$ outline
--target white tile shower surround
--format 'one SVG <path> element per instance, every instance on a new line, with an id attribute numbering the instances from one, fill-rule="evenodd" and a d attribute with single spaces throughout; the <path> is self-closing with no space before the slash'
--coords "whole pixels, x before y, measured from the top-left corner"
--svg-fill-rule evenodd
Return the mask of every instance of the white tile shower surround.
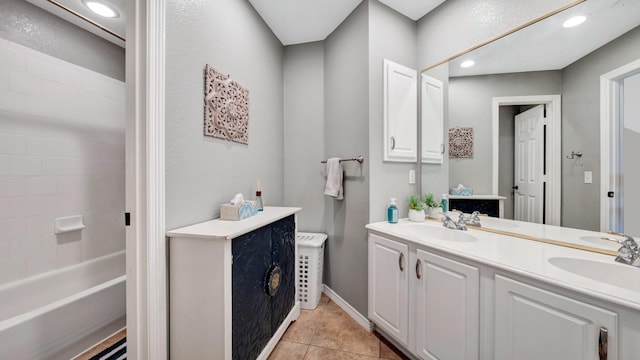
<path id="1" fill-rule="evenodd" d="M 124 143 L 125 113 L 125 86 L 122 82 L 0 38 L 0 284 L 24 278 L 124 249 L 123 215 L 125 198 L 125 152 Z M 87 227 L 83 232 L 55 236 L 53 218 L 81 214 Z"/>

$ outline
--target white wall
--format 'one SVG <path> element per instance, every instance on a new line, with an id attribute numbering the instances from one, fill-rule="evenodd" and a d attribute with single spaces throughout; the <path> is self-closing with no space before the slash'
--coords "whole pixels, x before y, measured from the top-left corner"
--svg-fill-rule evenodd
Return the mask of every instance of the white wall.
<path id="1" fill-rule="evenodd" d="M 623 152 L 624 166 L 624 199 L 628 199 L 624 203 L 624 232 L 633 236 L 640 236 L 640 203 L 636 200 L 640 198 L 640 167 L 635 157 L 640 151 L 640 100 L 640 74 L 637 74 L 624 80 L 624 123 L 623 144 L 624 148 Z"/>
<path id="2" fill-rule="evenodd" d="M 219 217 L 219 205 L 228 201 L 239 191 L 249 198 L 254 198 L 256 180 L 261 179 L 264 205 L 283 205 L 284 181 L 283 155 L 284 149 L 283 110 L 283 48 L 281 44 L 247 1 L 222 0 L 218 1 L 172 1 L 167 3 L 166 22 L 166 227 L 170 229 Z M 219 71 L 228 74 L 249 91 L 249 144 L 245 145 L 203 135 L 204 64 L 209 64 Z"/>
<path id="3" fill-rule="evenodd" d="M 124 83 L 0 38 L 0 284 L 80 262 L 124 249 L 125 241 L 123 217 L 124 207 Z M 78 234 L 54 235 L 54 218 L 82 214 L 87 229 Z"/>

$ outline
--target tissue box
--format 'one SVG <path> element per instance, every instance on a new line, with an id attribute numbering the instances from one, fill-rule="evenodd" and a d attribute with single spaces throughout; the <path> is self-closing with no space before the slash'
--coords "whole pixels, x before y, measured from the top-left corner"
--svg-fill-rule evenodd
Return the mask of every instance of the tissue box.
<path id="1" fill-rule="evenodd" d="M 456 196 L 469 196 L 473 195 L 473 190 L 469 188 L 464 188 L 459 190 L 456 188 L 451 188 L 450 194 Z"/>
<path id="2" fill-rule="evenodd" d="M 249 201 L 242 204 L 234 205 L 227 203 L 220 205 L 220 220 L 227 220 L 238 221 L 252 216 L 257 214 L 257 207 L 256 209 L 253 201 Z"/>

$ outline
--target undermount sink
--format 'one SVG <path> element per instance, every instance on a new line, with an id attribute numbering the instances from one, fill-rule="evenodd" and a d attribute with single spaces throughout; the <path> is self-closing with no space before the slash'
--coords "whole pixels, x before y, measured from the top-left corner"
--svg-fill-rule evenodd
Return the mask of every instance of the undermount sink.
<path id="1" fill-rule="evenodd" d="M 554 266 L 571 273 L 615 286 L 633 291 L 640 292 L 640 269 L 632 266 L 613 262 L 609 263 L 598 261 L 583 259 L 564 257 L 554 257 L 547 260 Z"/>
<path id="2" fill-rule="evenodd" d="M 431 239 L 443 240 L 447 241 L 460 242 L 474 242 L 478 240 L 476 237 L 464 231 L 445 228 L 441 226 L 437 226 L 422 224 L 423 225 L 415 224 L 410 224 L 405 226 L 413 233 L 426 236 Z"/>

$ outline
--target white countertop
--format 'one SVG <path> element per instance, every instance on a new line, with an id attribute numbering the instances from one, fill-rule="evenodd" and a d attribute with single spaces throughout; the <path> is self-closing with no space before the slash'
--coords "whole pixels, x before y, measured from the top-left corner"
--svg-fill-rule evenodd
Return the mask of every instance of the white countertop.
<path id="1" fill-rule="evenodd" d="M 430 221 L 416 224 L 402 218 L 397 225 L 384 222 L 368 224 L 366 228 L 378 234 L 394 236 L 416 244 L 425 246 L 477 262 L 582 293 L 602 300 L 640 310 L 640 269 L 627 265 L 616 263 L 613 256 L 596 253 L 477 230 L 470 227 L 466 232 L 443 228 L 439 222 Z M 587 265 L 591 261 L 602 263 L 597 267 L 607 270 L 601 274 L 594 270 L 593 278 L 579 275 L 556 266 L 548 260 L 553 258 L 562 258 L 577 259 L 579 263 L 585 259 Z M 600 233 L 581 230 L 546 226 L 537 233 L 562 237 L 562 241 L 583 241 L 570 239 L 566 236 L 577 234 L 584 234 L 588 236 L 599 236 Z M 454 235 L 448 232 L 458 232 L 477 238 L 477 241 L 458 241 L 446 238 Z M 529 230 L 536 227 L 531 225 Z"/>
<path id="2" fill-rule="evenodd" d="M 169 237 L 192 237 L 218 239 L 229 240 L 264 226 L 268 224 L 296 213 L 302 208 L 294 207 L 267 207 L 256 215 L 239 221 L 233 221 L 216 219 L 168 231 L 165 233 Z"/>

